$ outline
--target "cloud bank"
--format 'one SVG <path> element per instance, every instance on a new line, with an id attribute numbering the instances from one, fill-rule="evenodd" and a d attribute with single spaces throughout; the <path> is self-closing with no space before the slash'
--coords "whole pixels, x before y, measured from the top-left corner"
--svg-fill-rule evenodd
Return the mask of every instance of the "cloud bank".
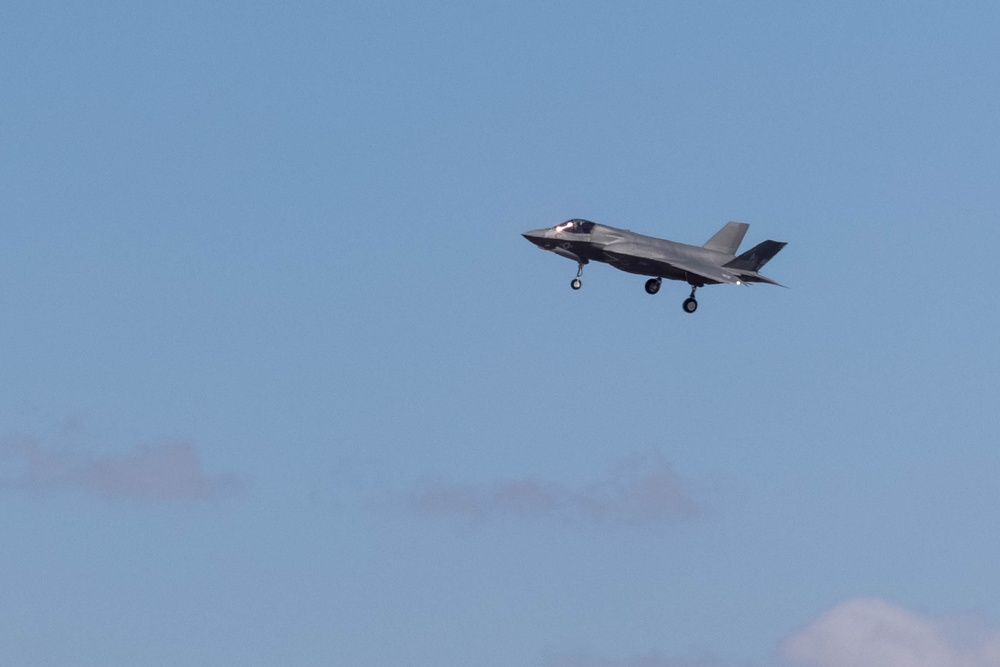
<path id="1" fill-rule="evenodd" d="M 860 598 L 841 603 L 782 644 L 781 656 L 792 664 L 813 667 L 1000 667 L 1000 629 L 989 627 L 972 619 L 958 619 L 944 620 L 926 617 L 876 598 Z"/>
<path id="2" fill-rule="evenodd" d="M 48 447 L 32 437 L 3 439 L 0 443 L 0 489 L 39 493 L 73 491 L 96 495 L 109 499 L 130 499 L 144 501 L 190 501 L 214 499 L 237 492 L 240 485 L 232 475 L 209 475 L 204 471 L 196 448 L 191 443 L 177 443 L 154 446 L 140 446 L 129 452 L 101 457 L 67 447 Z"/>
<path id="3" fill-rule="evenodd" d="M 435 517 L 448 517 L 477 522 L 506 517 L 557 519 L 563 521 L 610 525 L 637 525 L 679 520 L 696 515 L 699 509 L 667 461 L 657 454 L 636 454 L 624 460 L 599 479 L 576 486 L 534 478 L 516 479 L 500 479 L 477 484 L 464 484 L 436 478 L 422 478 L 409 495 L 407 501 L 410 509 L 418 514 Z"/>

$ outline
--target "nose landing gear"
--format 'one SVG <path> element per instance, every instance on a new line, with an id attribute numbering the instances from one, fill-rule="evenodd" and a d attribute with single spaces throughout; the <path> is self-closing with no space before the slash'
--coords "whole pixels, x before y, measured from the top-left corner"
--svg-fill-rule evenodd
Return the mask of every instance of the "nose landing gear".
<path id="1" fill-rule="evenodd" d="M 579 262 L 578 265 L 578 271 L 576 276 L 571 282 L 571 288 L 574 290 L 579 290 L 582 285 L 582 281 L 580 280 L 585 262 Z"/>

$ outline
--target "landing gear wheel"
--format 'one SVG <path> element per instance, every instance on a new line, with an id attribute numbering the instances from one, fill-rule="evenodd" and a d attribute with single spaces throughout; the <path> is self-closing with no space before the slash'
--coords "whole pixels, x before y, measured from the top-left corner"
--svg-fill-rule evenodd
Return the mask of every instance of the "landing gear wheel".
<path id="1" fill-rule="evenodd" d="M 688 297 L 683 303 L 683 308 L 685 312 L 689 313 L 693 313 L 697 310 L 698 306 L 697 301 L 692 297 Z"/>
<path id="2" fill-rule="evenodd" d="M 648 294 L 652 295 L 656 294 L 659 290 L 661 285 L 661 279 L 655 278 L 650 278 L 645 284 L 645 290 Z"/>
<path id="3" fill-rule="evenodd" d="M 578 290 L 581 288 L 582 284 L 581 280 L 578 278 L 574 278 L 571 282 L 571 286 L 573 290 Z"/>

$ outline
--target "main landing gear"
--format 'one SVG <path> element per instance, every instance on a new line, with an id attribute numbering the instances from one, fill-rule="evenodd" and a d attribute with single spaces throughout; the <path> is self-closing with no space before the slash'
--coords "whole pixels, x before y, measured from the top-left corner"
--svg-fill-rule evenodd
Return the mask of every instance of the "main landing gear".
<path id="1" fill-rule="evenodd" d="M 689 297 L 683 302 L 682 306 L 684 311 L 688 313 L 693 313 L 697 310 L 698 306 L 697 300 L 695 298 L 695 292 L 698 286 L 692 285 L 692 289 Z"/>
<path id="2" fill-rule="evenodd" d="M 571 282 L 571 288 L 574 290 L 579 290 L 582 285 L 581 277 L 584 265 L 584 262 L 579 262 L 578 265 L 578 270 L 577 275 Z"/>
<path id="3" fill-rule="evenodd" d="M 695 298 L 695 292 L 698 287 L 697 285 L 692 285 L 692 289 L 689 297 L 682 304 L 683 310 L 688 313 L 693 313 L 698 309 L 698 304 Z M 651 278 L 645 282 L 645 291 L 651 295 L 657 294 L 660 289 L 662 280 L 661 278 Z"/>

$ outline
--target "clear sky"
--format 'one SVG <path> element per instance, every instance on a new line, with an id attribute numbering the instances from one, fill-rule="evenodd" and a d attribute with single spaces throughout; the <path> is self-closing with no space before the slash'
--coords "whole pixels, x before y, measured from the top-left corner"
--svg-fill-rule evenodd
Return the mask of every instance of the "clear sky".
<path id="1" fill-rule="evenodd" d="M 622 667 L 979 667 L 1000 665 L 1000 477 L 996 279 L 1000 245 L 1000 11 L 994 3 L 608 2 L 37 2 L 0 7 L 0 532 L 0 663 L 15 665 L 252 665 Z M 568 288 L 576 266 L 528 244 L 519 233 L 577 217 L 700 245 L 729 219 L 751 223 L 744 248 L 768 238 L 789 242 L 764 272 L 790 288 L 707 286 L 694 316 L 680 310 L 686 287 L 669 281 L 656 297 L 643 292 L 643 278 L 592 263 L 579 293 Z"/>

